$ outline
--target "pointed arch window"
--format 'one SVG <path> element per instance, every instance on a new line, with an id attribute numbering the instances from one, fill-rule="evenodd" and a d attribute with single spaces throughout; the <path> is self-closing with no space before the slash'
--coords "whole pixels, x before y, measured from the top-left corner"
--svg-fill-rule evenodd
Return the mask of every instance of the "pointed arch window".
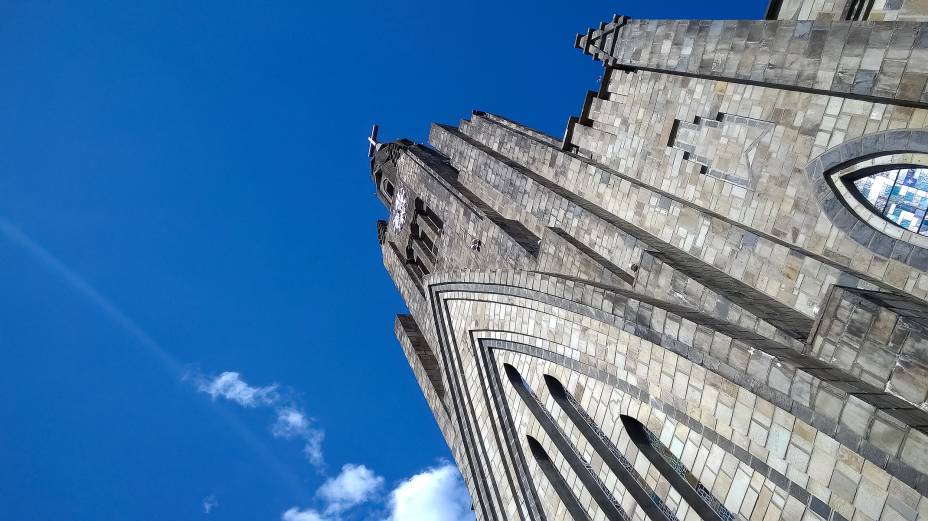
<path id="1" fill-rule="evenodd" d="M 695 511 L 703 520 L 732 521 L 736 519 L 735 515 L 724 506 L 712 494 L 666 446 L 646 427 L 636 419 L 622 414 L 620 418 L 632 441 L 651 463 Z"/>
<path id="2" fill-rule="evenodd" d="M 869 210 L 879 215 L 884 219 L 910 232 L 928 236 L 928 222 L 924 219 L 928 208 L 928 166 L 910 165 L 881 165 L 862 169 L 842 178 L 850 192 L 867 206 Z"/>
<path id="3" fill-rule="evenodd" d="M 589 462 L 579 455 L 576 448 L 537 397 L 531 387 L 522 377 L 518 370 L 510 364 L 504 364 L 504 369 L 507 377 L 521 400 L 538 422 L 553 444 L 574 472 L 581 483 L 591 495 L 594 501 L 600 508 L 606 519 L 610 521 L 629 521 L 630 518 Z"/>
<path id="4" fill-rule="evenodd" d="M 558 379 L 546 374 L 544 378 L 546 385 L 555 401 L 581 433 L 643 510 L 652 521 L 677 521 L 677 517 L 634 468 L 634 464 L 627 459 Z"/>
<path id="5" fill-rule="evenodd" d="M 907 128 L 881 131 L 848 140 L 823 152 L 806 165 L 805 171 L 816 202 L 835 228 L 857 243 L 883 258 L 890 258 L 921 270 L 928 266 L 928 225 L 925 221 L 925 194 L 928 190 L 925 180 L 928 175 L 928 130 Z"/>
<path id="6" fill-rule="evenodd" d="M 531 452 L 536 462 L 546 477 L 561 500 L 568 512 L 574 520 L 580 521 L 589 520 L 589 517 L 577 498 L 573 493 L 569 485 L 559 471 L 541 444 L 533 437 L 527 436 L 527 442 Z"/>

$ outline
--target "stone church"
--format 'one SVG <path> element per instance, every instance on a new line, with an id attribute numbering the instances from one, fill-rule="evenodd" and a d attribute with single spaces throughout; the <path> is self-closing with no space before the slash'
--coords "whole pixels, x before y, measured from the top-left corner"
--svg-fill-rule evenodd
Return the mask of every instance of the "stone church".
<path id="1" fill-rule="evenodd" d="M 480 520 L 928 520 L 928 34 L 927 0 L 772 0 L 763 21 L 637 20 L 616 16 L 576 37 L 576 47 L 605 66 L 601 88 L 587 93 L 578 117 L 571 117 L 561 140 L 496 114 L 476 111 L 457 126 L 433 124 L 428 143 L 371 141 L 371 177 L 390 218 L 377 223 L 384 264 L 410 310 L 395 320 L 396 335 L 469 487 Z"/>

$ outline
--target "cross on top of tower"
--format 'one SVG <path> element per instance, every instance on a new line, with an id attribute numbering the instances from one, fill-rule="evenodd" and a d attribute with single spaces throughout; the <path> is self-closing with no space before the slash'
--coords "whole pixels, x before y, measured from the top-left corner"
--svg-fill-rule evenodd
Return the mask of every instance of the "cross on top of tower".
<path id="1" fill-rule="evenodd" d="M 371 133 L 368 139 L 369 145 L 368 156 L 373 157 L 376 151 L 379 149 L 380 145 L 377 141 L 379 127 L 376 123 L 372 127 Z"/>

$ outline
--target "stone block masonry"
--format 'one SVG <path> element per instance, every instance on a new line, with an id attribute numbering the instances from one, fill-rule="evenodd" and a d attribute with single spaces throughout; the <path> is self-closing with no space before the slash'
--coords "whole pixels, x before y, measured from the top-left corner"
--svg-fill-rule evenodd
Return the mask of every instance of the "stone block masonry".
<path id="1" fill-rule="evenodd" d="M 467 484 L 480 520 L 912 520 L 928 518 L 928 223 L 921 224 L 928 209 L 928 4 L 923 0 L 773 0 L 763 21 L 610 19 L 576 36 L 575 47 L 604 65 L 602 86 L 581 98 L 562 140 L 493 113 L 477 111 L 457 125 L 433 124 L 428 145 L 402 140 L 372 147 L 371 178 L 390 218 L 376 225 L 385 267 L 409 307 L 394 323 L 394 331 Z M 878 181 L 904 170 L 904 182 Z M 859 189 L 872 177 L 873 193 Z"/>

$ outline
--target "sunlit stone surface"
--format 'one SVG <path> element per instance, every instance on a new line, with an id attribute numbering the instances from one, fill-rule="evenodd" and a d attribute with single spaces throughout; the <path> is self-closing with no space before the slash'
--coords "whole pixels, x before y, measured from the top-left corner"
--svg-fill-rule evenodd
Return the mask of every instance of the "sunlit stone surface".
<path id="1" fill-rule="evenodd" d="M 606 66 L 600 90 L 588 93 L 579 116 L 569 119 L 563 140 L 479 110 L 457 125 L 432 125 L 428 146 L 404 140 L 374 145 L 370 173 L 386 212 L 377 228 L 385 266 L 409 308 L 395 322 L 396 336 L 464 476 L 479 520 L 642 519 L 928 520 L 928 231 L 923 223 L 928 202 L 928 4 L 918 0 L 784 0 L 772 3 L 764 21 L 631 20 L 618 15 L 576 37 L 576 47 Z"/>

